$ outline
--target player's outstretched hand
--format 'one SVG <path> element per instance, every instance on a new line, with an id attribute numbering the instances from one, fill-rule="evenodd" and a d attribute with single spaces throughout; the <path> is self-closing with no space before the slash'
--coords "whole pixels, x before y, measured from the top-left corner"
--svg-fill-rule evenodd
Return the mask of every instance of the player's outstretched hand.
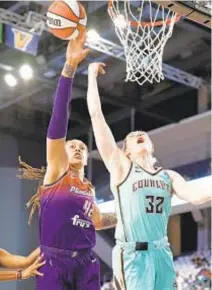
<path id="1" fill-rule="evenodd" d="M 94 76 L 97 77 L 99 73 L 100 74 L 105 74 L 105 69 L 104 69 L 106 65 L 105 63 L 101 63 L 97 62 L 98 63 L 92 63 L 89 65 L 88 72 L 90 76 Z"/>
<path id="2" fill-rule="evenodd" d="M 87 56 L 90 50 L 91 49 L 85 48 L 84 47 L 84 46 L 86 38 L 87 30 L 83 30 L 76 39 L 72 40 L 70 40 L 67 47 L 66 56 L 66 61 L 68 65 L 72 67 L 77 68 L 78 64 Z"/>
<path id="3" fill-rule="evenodd" d="M 33 276 L 39 275 L 37 276 L 42 276 L 44 275 L 37 270 L 46 263 L 46 261 L 42 261 L 43 257 L 43 254 L 37 258 L 34 263 L 27 268 L 21 272 L 21 278 L 23 279 L 27 279 Z"/>

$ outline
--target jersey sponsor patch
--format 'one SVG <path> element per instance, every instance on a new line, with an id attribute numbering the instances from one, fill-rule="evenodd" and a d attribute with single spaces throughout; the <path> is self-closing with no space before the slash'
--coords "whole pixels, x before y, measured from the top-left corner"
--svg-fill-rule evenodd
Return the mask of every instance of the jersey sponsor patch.
<path id="1" fill-rule="evenodd" d="M 91 222 L 88 221 L 80 218 L 79 215 L 73 215 L 75 216 L 71 218 L 73 222 L 74 227 L 75 226 L 78 226 L 84 228 L 89 228 L 91 226 Z"/>
<path id="2" fill-rule="evenodd" d="M 71 186 L 70 191 L 70 192 L 78 195 L 89 196 L 93 196 L 93 195 L 92 191 L 90 191 L 82 190 L 74 186 Z"/>

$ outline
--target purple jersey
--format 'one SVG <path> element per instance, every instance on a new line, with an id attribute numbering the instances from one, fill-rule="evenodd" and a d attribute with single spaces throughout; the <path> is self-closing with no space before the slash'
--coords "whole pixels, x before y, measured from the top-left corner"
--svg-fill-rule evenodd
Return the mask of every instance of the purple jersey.
<path id="1" fill-rule="evenodd" d="M 94 247 L 96 241 L 95 236 L 95 228 L 91 218 L 94 207 L 94 193 L 88 182 L 81 182 L 79 178 L 72 176 L 71 170 L 68 170 L 56 183 L 42 187 L 40 201 L 41 208 L 40 213 L 40 244 L 45 246 L 69 250 L 77 250 L 88 249 Z"/>

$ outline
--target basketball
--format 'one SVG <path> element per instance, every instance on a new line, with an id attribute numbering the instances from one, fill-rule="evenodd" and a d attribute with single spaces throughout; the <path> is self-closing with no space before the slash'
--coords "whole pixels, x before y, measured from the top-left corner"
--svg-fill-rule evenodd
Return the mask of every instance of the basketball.
<path id="1" fill-rule="evenodd" d="M 86 12 L 84 8 L 80 3 L 75 0 L 65 0 L 61 1 L 54 1 L 48 9 L 47 16 L 47 24 L 49 28 L 51 33 L 58 38 L 65 40 L 75 39 L 79 34 L 80 31 L 85 29 L 87 20 Z"/>

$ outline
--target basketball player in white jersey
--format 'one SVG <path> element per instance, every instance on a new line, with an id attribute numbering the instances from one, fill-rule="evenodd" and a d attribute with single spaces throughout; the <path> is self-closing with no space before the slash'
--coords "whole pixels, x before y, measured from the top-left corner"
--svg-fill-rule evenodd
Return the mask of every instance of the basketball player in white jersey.
<path id="1" fill-rule="evenodd" d="M 105 165 L 110 173 L 110 177 L 111 189 L 114 195 L 116 208 L 117 220 L 116 232 L 115 236 L 116 240 L 116 245 L 113 251 L 113 269 L 115 280 L 116 289 L 139 290 L 145 289 L 150 290 L 169 290 L 175 288 L 175 274 L 173 264 L 173 258 L 169 246 L 167 235 L 167 226 L 171 208 L 171 197 L 174 193 L 180 198 L 194 204 L 200 204 L 209 201 L 211 197 L 212 186 L 203 186 L 201 190 L 191 186 L 185 181 L 183 177 L 174 171 L 155 167 L 154 148 L 152 143 L 147 133 L 142 131 L 132 132 L 126 136 L 122 150 L 118 148 L 111 131 L 106 122 L 102 112 L 97 83 L 97 79 L 98 73 L 104 74 L 104 63 L 94 63 L 89 66 L 87 102 L 92 124 L 97 147 Z"/>

